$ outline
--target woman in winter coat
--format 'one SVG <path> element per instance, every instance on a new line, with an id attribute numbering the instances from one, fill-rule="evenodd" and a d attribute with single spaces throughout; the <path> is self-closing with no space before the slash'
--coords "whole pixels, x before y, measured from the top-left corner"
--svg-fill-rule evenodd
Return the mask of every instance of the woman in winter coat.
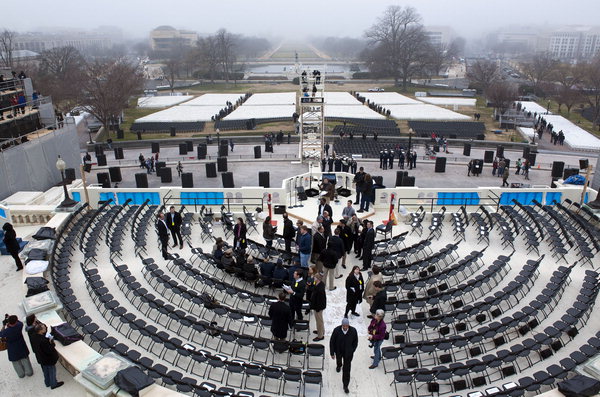
<path id="1" fill-rule="evenodd" d="M 5 245 L 7 250 L 14 259 L 17 267 L 16 271 L 22 270 L 23 266 L 21 261 L 19 257 L 20 246 L 17 240 L 16 233 L 11 223 L 5 223 L 2 228 L 4 233 L 3 241 Z"/>
<path id="2" fill-rule="evenodd" d="M 344 317 L 347 317 L 350 311 L 354 316 L 360 316 L 356 311 L 356 305 L 362 301 L 362 297 L 364 290 L 364 281 L 362 276 L 361 271 L 359 266 L 354 266 L 351 271 L 346 280 L 345 284 L 347 292 L 346 297 L 346 303 L 345 313 Z"/>
<path id="3" fill-rule="evenodd" d="M 273 241 L 275 237 L 275 229 L 272 224 L 271 221 L 271 217 L 269 216 L 268 215 L 263 223 L 263 238 L 265 239 L 266 245 L 268 248 L 272 247 Z"/>
<path id="4" fill-rule="evenodd" d="M 381 358 L 381 346 L 385 338 L 386 330 L 386 325 L 383 320 L 384 316 L 384 311 L 380 309 L 376 312 L 374 317 L 368 327 L 368 338 L 373 346 L 374 352 L 374 360 L 372 364 L 369 368 L 373 369 L 377 367 Z"/>

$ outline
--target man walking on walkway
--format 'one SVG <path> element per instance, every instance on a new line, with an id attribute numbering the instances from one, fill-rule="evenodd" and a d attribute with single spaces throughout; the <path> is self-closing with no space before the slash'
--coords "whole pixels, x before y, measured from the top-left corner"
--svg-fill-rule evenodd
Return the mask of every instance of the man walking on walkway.
<path id="1" fill-rule="evenodd" d="M 348 394 L 349 392 L 348 386 L 350 381 L 351 363 L 355 351 L 358 345 L 358 338 L 356 329 L 350 326 L 348 318 L 344 318 L 341 325 L 335 328 L 330 339 L 330 352 L 332 359 L 336 359 L 336 372 L 340 372 L 342 369 L 342 379 L 344 392 Z"/>

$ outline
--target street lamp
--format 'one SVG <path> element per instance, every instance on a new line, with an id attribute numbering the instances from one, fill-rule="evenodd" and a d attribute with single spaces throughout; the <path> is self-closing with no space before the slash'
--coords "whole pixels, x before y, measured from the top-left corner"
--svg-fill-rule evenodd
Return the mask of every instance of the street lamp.
<path id="1" fill-rule="evenodd" d="M 409 131 L 408 149 L 409 153 L 410 152 L 412 144 L 412 136 L 413 132 L 414 132 L 412 128 L 410 128 Z"/>
<path id="2" fill-rule="evenodd" d="M 217 127 L 216 131 L 217 135 L 217 146 L 220 147 L 220 131 Z"/>
<path id="3" fill-rule="evenodd" d="M 66 164 L 59 154 L 56 164 L 56 168 L 60 171 L 64 192 L 65 198 L 58 207 L 72 207 L 78 203 L 70 198 L 67 190 L 65 176 L 64 172 L 66 168 Z"/>

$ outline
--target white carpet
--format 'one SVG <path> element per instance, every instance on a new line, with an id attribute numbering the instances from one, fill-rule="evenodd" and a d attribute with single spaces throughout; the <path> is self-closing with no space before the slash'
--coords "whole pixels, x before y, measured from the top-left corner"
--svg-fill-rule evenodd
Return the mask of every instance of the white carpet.
<path id="1" fill-rule="evenodd" d="M 223 119 L 226 120 L 239 120 L 255 118 L 257 119 L 262 118 L 277 118 L 286 117 L 291 119 L 293 114 L 296 110 L 295 105 L 275 105 L 253 106 L 247 106 L 244 104 Z"/>
<path id="2" fill-rule="evenodd" d="M 422 102 L 400 94 L 395 92 L 359 92 L 359 94 L 367 99 L 371 102 L 387 107 L 387 105 L 394 105 L 417 104 L 421 104 Z"/>
<path id="3" fill-rule="evenodd" d="M 424 104 L 418 105 L 415 104 L 411 105 L 386 105 L 385 107 L 391 111 L 391 117 L 401 120 L 442 120 L 449 121 L 470 120 L 472 117 L 466 115 L 460 114 L 444 108 L 429 104 Z"/>
<path id="4" fill-rule="evenodd" d="M 154 122 L 185 122 L 206 121 L 210 121 L 212 116 L 219 112 L 222 106 L 186 106 L 180 105 L 161 111 L 152 114 L 136 120 L 135 123 Z"/>
<path id="5" fill-rule="evenodd" d="M 553 130 L 557 133 L 562 130 L 565 136 L 565 141 L 570 147 L 581 149 L 600 149 L 600 139 L 563 117 L 558 115 L 544 115 L 545 120 L 553 125 Z"/>
<path id="6" fill-rule="evenodd" d="M 445 106 L 467 106 L 474 107 L 476 104 L 476 98 L 448 97 L 424 97 L 420 99 L 424 102 L 436 105 Z"/>
<path id="7" fill-rule="evenodd" d="M 138 102 L 137 106 L 140 108 L 163 108 L 173 106 L 189 100 L 194 97 L 190 95 L 182 95 L 180 96 L 160 96 L 144 97 L 138 98 Z"/>
<path id="8" fill-rule="evenodd" d="M 234 103 L 244 95 L 237 93 L 232 93 L 230 94 L 205 94 L 183 104 L 181 106 L 204 106 L 209 105 L 218 106 L 221 108 L 225 107 L 227 101 Z"/>
<path id="9" fill-rule="evenodd" d="M 263 93 L 253 94 L 242 106 L 251 106 L 274 105 L 296 105 L 296 92 L 285 92 L 283 93 Z"/>

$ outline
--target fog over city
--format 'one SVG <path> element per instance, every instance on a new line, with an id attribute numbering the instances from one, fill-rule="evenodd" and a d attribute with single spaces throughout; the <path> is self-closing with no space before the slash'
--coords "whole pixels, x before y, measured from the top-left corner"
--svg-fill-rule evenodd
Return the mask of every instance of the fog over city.
<path id="1" fill-rule="evenodd" d="M 541 26 L 571 25 L 575 24 L 592 25 L 597 23 L 597 17 L 600 13 L 600 2 L 596 0 L 582 0 L 574 3 L 538 0 L 517 1 L 442 0 L 376 1 L 341 0 L 289 2 L 269 0 L 249 1 L 241 0 L 219 1 L 201 1 L 181 0 L 170 2 L 151 0 L 126 0 L 88 1 L 58 0 L 53 1 L 37 0 L 38 6 L 27 7 L 26 14 L 21 6 L 3 7 L 1 27 L 19 32 L 69 28 L 80 29 L 92 29 L 99 26 L 114 26 L 121 29 L 127 38 L 138 38 L 147 37 L 148 32 L 159 25 L 170 25 L 180 29 L 191 29 L 203 34 L 223 28 L 235 33 L 273 38 L 304 38 L 312 36 L 338 36 L 361 37 L 363 33 L 389 5 L 412 6 L 422 15 L 424 25 L 444 25 L 452 27 L 458 35 L 470 39 L 506 25 Z"/>

